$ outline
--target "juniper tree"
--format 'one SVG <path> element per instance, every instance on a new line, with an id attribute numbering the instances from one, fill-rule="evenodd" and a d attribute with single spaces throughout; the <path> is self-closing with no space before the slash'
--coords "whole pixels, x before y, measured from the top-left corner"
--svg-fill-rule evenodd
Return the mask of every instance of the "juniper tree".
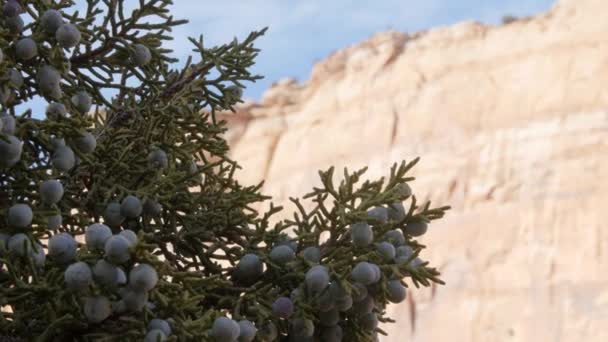
<path id="1" fill-rule="evenodd" d="M 234 111 L 245 84 L 262 78 L 248 71 L 259 51 L 252 43 L 267 30 L 254 31 L 243 40 L 208 48 L 202 37 L 190 39 L 194 54 L 179 68 L 164 43 L 171 38 L 171 29 L 187 22 L 171 17 L 169 0 L 142 0 L 134 10 L 127 11 L 123 0 L 86 0 L 83 12 L 73 11 L 73 1 L 4 0 L 0 32 L 0 208 L 0 334 L 6 339 L 52 341 L 118 340 L 123 341 L 314 341 L 365 341 L 377 339 L 379 322 L 393 322 L 386 314 L 387 303 L 403 301 L 408 287 L 441 283 L 439 272 L 418 256 L 424 247 L 412 237 L 426 233 L 428 222 L 441 218 L 449 207 L 431 208 L 429 201 L 420 206 L 408 183 L 415 179 L 407 174 L 419 159 L 393 164 L 388 179 L 362 180 L 366 169 L 345 173 L 338 184 L 334 184 L 334 167 L 319 172 L 322 185 L 300 199 L 290 198 L 297 208 L 292 217 L 270 225 L 270 218 L 284 208 L 272 204 L 263 214 L 251 208 L 252 204 L 272 199 L 259 191 L 264 184 L 243 185 L 233 177 L 239 163 L 230 159 L 223 133 L 228 129 L 217 113 Z M 48 102 L 44 114 L 27 107 L 38 97 Z"/>

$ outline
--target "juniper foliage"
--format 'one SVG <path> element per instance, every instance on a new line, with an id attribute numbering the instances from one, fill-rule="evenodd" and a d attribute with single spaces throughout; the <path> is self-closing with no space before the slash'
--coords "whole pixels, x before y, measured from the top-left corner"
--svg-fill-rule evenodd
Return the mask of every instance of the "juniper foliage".
<path id="1" fill-rule="evenodd" d="M 261 79 L 248 71 L 259 51 L 252 43 L 267 30 L 253 31 L 245 40 L 207 48 L 202 37 L 190 39 L 196 57 L 189 57 L 183 68 L 171 69 L 176 61 L 165 46 L 174 27 L 187 21 L 172 18 L 169 0 L 141 0 L 134 10 L 127 12 L 125 0 L 87 0 L 83 12 L 73 11 L 74 1 L 5 0 L 0 23 L 0 152 L 0 337 L 5 340 L 70 341 L 151 341 L 211 341 L 221 338 L 243 341 L 323 340 L 370 341 L 385 333 L 376 324 L 393 320 L 385 314 L 387 302 L 403 300 L 405 286 L 430 286 L 432 282 L 442 284 L 437 270 L 418 257 L 423 248 L 405 228 L 412 224 L 425 225 L 443 216 L 448 207 L 431 208 L 430 201 L 420 206 L 407 183 L 415 179 L 407 174 L 419 159 L 393 164 L 388 180 L 362 181 L 366 169 L 345 173 L 339 184 L 334 184 L 334 168 L 319 172 L 322 185 L 300 199 L 290 198 L 297 208 L 292 218 L 270 225 L 270 218 L 284 208 L 271 205 L 269 211 L 259 214 L 251 205 L 271 198 L 259 192 L 263 184 L 241 185 L 233 176 L 239 165 L 227 156 L 226 122 L 218 119 L 218 112 L 233 111 L 241 96 L 244 83 Z M 30 109 L 17 112 L 38 96 L 49 102 L 46 112 L 35 117 Z M 370 227 L 364 244 L 352 244 L 352 226 Z M 398 251 L 407 248 L 412 253 L 377 253 L 380 242 L 392 243 Z M 366 284 L 357 283 L 352 276 L 355 265 L 364 265 L 366 276 Z M 293 304 L 289 314 L 276 315 L 278 299 Z M 33 210 L 20 216 L 9 210 L 17 206 Z M 305 210 L 302 200 L 308 200 L 312 209 Z"/>

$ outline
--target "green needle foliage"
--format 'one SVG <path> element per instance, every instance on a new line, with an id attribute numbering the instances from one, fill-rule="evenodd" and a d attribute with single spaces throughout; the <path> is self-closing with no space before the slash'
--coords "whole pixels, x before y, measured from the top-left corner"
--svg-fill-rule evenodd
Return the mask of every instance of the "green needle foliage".
<path id="1" fill-rule="evenodd" d="M 244 186 L 232 177 L 239 165 L 227 156 L 226 122 L 216 120 L 216 112 L 231 110 L 241 99 L 243 82 L 261 79 L 247 72 L 259 52 L 252 43 L 267 30 L 253 31 L 244 41 L 206 48 L 202 37 L 192 40 L 194 54 L 180 70 L 170 69 L 175 60 L 164 46 L 173 27 L 187 22 L 171 17 L 168 0 L 141 0 L 135 10 L 126 12 L 124 0 L 87 0 L 85 12 L 73 11 L 74 1 L 3 0 L 0 27 L 0 255 L 0 341 L 373 341 L 382 333 L 377 322 L 392 322 L 386 315 L 387 303 L 403 301 L 406 287 L 441 283 L 439 272 L 418 257 L 423 248 L 407 231 L 423 235 L 429 222 L 441 218 L 449 207 L 431 208 L 430 203 L 419 205 L 407 184 L 415 178 L 406 175 L 418 160 L 393 164 L 388 180 L 362 181 L 366 168 L 353 173 L 346 170 L 339 184 L 334 183 L 334 168 L 319 173 L 323 186 L 304 196 L 314 207 L 306 211 L 299 199 L 290 198 L 298 209 L 292 218 L 270 226 L 269 219 L 283 208 L 273 206 L 261 215 L 251 205 L 271 198 L 260 193 L 263 184 Z M 16 111 L 38 96 L 49 102 L 46 112 L 33 116 L 31 110 Z"/>

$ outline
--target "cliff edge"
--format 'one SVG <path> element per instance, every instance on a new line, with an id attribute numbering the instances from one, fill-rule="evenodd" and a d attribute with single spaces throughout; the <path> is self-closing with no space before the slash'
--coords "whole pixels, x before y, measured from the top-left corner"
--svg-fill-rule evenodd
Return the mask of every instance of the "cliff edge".
<path id="1" fill-rule="evenodd" d="M 317 171 L 335 165 L 339 175 L 346 165 L 351 171 L 369 165 L 368 178 L 387 176 L 392 163 L 422 157 L 412 174 L 418 178 L 410 184 L 420 198 L 454 206 L 445 219 L 431 225 L 422 243 L 428 246 L 421 256 L 441 269 L 446 286 L 410 290 L 407 302 L 389 308 L 397 323 L 381 326 L 390 335 L 381 341 L 608 341 L 608 226 L 604 217 L 608 208 L 608 22 L 602 14 L 608 12 L 608 2 L 601 0 L 561 0 L 547 13 L 499 26 L 490 26 L 469 22 L 412 34 L 391 31 L 377 34 L 365 41 L 338 51 L 314 66 L 309 80 L 301 83 L 285 78 L 267 91 L 260 103 L 246 103 L 234 114 L 223 115 L 230 127 L 227 137 L 232 148 L 230 155 L 244 167 L 235 174 L 242 183 L 256 184 L 265 179 L 263 193 L 272 195 L 275 203 L 286 206 L 281 219 L 296 210 L 287 197 L 301 197 L 320 184 Z"/>

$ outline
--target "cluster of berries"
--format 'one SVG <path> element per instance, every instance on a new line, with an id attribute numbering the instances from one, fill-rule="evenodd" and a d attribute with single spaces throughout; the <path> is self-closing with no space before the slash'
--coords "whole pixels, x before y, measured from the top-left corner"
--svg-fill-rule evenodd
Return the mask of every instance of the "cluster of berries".
<path id="1" fill-rule="evenodd" d="M 398 202 L 385 207 L 376 207 L 368 211 L 369 220 L 354 223 L 349 226 L 350 242 L 355 254 L 377 255 L 358 262 L 350 269 L 350 277 L 340 278 L 324 262 L 320 246 L 308 246 L 300 250 L 296 241 L 282 240 L 271 247 L 267 257 L 254 253 L 248 253 L 242 256 L 234 269 L 233 278 L 238 282 L 244 284 L 253 284 L 265 275 L 267 269 L 287 270 L 302 264 L 297 255 L 309 266 L 304 275 L 303 283 L 297 288 L 293 289 L 290 295 L 279 295 L 272 304 L 271 311 L 276 319 L 287 321 L 289 326 L 289 339 L 296 341 L 342 341 L 344 336 L 342 324 L 347 321 L 353 321 L 373 338 L 377 338 L 376 330 L 379 320 L 379 315 L 389 302 L 399 303 L 405 300 L 407 291 L 403 279 L 391 271 L 394 267 L 409 263 L 409 267 L 418 267 L 423 263 L 405 237 L 404 233 L 416 238 L 426 232 L 428 223 L 420 219 L 406 223 L 402 229 L 398 228 L 386 231 L 379 237 L 375 233 L 375 226 L 385 224 L 390 221 L 404 221 L 407 216 L 403 203 Z M 267 328 L 275 325 L 269 320 L 261 331 L 270 333 L 265 340 L 272 341 L 276 336 L 276 329 Z M 304 303 L 303 307 L 314 308 L 316 320 L 298 311 L 298 302 Z M 398 188 L 407 197 L 411 196 L 411 191 L 406 183 Z M 223 324 L 226 330 L 236 326 L 236 322 Z M 237 329 L 233 328 L 231 336 L 237 336 Z"/>

